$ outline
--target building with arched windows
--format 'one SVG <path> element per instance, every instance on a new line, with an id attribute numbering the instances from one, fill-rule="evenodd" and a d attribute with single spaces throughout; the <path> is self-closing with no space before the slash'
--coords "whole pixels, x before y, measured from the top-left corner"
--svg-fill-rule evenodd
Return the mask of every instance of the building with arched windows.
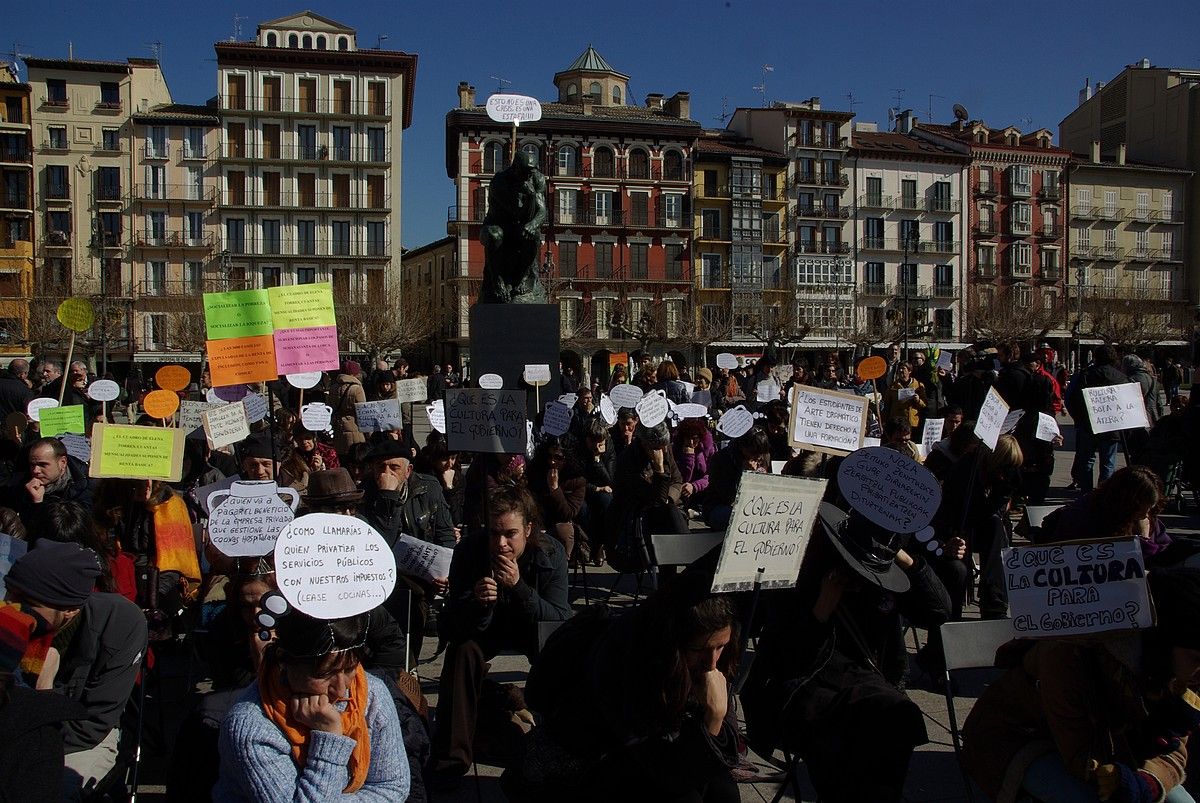
<path id="1" fill-rule="evenodd" d="M 549 219 L 542 256 L 544 281 L 553 301 L 559 305 L 564 363 L 594 376 L 608 375 L 608 354 L 645 349 L 661 354 L 690 339 L 693 267 L 691 206 L 693 148 L 702 126 L 690 118 L 689 94 L 649 94 L 644 105 L 629 105 L 629 76 L 615 70 L 591 45 L 572 63 L 553 77 L 558 99 L 542 103 L 542 120 L 520 125 L 517 148 L 533 157 L 547 178 Z M 457 289 L 455 342 L 464 363 L 469 360 L 468 310 L 478 294 L 485 256 L 479 238 L 491 178 L 508 165 L 513 144 L 511 126 L 491 121 L 472 86 L 459 84 L 459 105 L 446 115 L 447 172 L 456 185 L 457 202 L 448 209 L 448 232 L 456 241 L 454 269 L 449 277 Z"/>

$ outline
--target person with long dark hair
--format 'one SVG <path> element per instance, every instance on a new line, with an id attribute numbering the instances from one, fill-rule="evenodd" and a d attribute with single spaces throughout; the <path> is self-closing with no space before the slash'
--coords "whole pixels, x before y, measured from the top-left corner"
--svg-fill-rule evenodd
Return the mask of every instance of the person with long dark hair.
<path id="1" fill-rule="evenodd" d="M 566 449 L 558 438 L 549 436 L 539 444 L 530 463 L 527 473 L 529 489 L 538 503 L 542 522 L 547 532 L 560 541 L 569 560 L 590 561 L 590 549 L 586 535 L 576 524 L 586 502 L 586 479 L 576 464 L 572 453 Z"/>

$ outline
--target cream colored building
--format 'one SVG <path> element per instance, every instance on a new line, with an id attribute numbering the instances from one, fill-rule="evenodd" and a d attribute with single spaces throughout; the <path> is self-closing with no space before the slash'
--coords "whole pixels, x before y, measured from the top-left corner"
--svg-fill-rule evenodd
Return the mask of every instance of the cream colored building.
<path id="1" fill-rule="evenodd" d="M 338 303 L 381 303 L 397 290 L 401 259 L 401 198 L 402 130 L 411 124 L 416 55 L 359 47 L 356 30 L 308 11 L 261 23 L 253 42 L 217 42 L 218 103 L 221 120 L 218 179 L 220 230 L 218 247 L 227 261 L 231 276 L 257 287 L 331 280 Z"/>
<path id="2" fill-rule="evenodd" d="M 93 346 L 101 359 L 128 360 L 132 353 L 132 309 L 134 278 L 128 243 L 133 224 L 130 194 L 135 181 L 132 115 L 172 100 L 156 59 L 129 58 L 125 61 L 25 58 L 32 93 L 35 193 L 38 236 L 34 293 L 52 297 L 69 295 L 93 297 L 113 321 Z"/>

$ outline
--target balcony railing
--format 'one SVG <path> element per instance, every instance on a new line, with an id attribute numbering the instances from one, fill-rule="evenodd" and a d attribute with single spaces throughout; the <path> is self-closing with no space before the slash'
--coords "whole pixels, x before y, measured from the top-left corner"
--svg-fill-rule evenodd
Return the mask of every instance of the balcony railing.
<path id="1" fill-rule="evenodd" d="M 919 253 L 942 254 L 952 254 L 958 252 L 961 246 L 960 241 L 952 240 L 939 240 L 936 239 L 919 241 L 918 246 Z"/>
<path id="2" fill-rule="evenodd" d="M 1098 217 L 1099 207 L 1088 205 L 1075 204 L 1070 207 L 1071 217 L 1077 219 L 1094 219 Z"/>
<path id="3" fill-rule="evenodd" d="M 223 94 L 218 96 L 221 110 L 242 111 L 252 113 L 351 116 L 386 117 L 391 116 L 391 103 L 386 101 L 364 100 L 347 100 L 331 98 L 266 97 Z"/>
<path id="4" fill-rule="evenodd" d="M 976 221 L 973 226 L 973 230 L 977 236 L 986 237 L 996 236 L 997 228 L 994 221 Z"/>
<path id="5" fill-rule="evenodd" d="M 42 239 L 45 246 L 57 248 L 62 247 L 70 248 L 73 244 L 71 235 L 69 231 L 52 229 L 43 232 Z"/>
<path id="6" fill-rule="evenodd" d="M 795 147 L 830 149 L 844 149 L 848 148 L 848 138 L 839 136 L 827 138 L 822 133 L 814 132 L 809 136 L 805 137 L 798 128 L 796 132 L 793 136 Z"/>
<path id="7" fill-rule="evenodd" d="M 669 181 L 692 181 L 692 167 L 690 163 L 668 168 L 660 164 L 651 164 L 648 171 L 630 170 L 623 164 L 591 164 L 578 167 L 573 175 L 585 178 L 624 180 Z M 494 172 L 484 168 L 484 173 Z"/>
<path id="8" fill-rule="evenodd" d="M 48 200 L 71 200 L 70 185 L 48 185 L 44 194 L 44 198 Z"/>
<path id="9" fill-rule="evenodd" d="M 390 148 L 347 146 L 312 145 L 265 143 L 258 145 L 232 147 L 227 143 L 224 149 L 224 158 L 232 160 L 359 163 L 383 164 L 390 163 Z"/>
<path id="10" fill-rule="evenodd" d="M 702 240 L 728 241 L 732 238 L 728 227 L 712 226 L 705 226 L 697 230 L 696 237 Z"/>
<path id="11" fill-rule="evenodd" d="M 222 194 L 222 205 L 267 208 L 287 208 L 333 210 L 346 209 L 388 209 L 390 205 L 390 195 L 386 194 L 381 196 L 374 193 L 350 193 L 346 194 L 321 192 L 317 193 L 288 191 L 272 192 L 246 191 L 241 193 L 226 191 Z"/>
<path id="12" fill-rule="evenodd" d="M 935 284 L 933 287 L 933 297 L 941 299 L 950 299 L 958 297 L 958 287 L 952 284 Z"/>
<path id="13" fill-rule="evenodd" d="M 937 197 L 931 197 L 926 200 L 926 211 L 933 213 L 958 213 L 961 209 L 961 202 L 957 200 Z"/>
<path id="14" fill-rule="evenodd" d="M 43 151 L 53 151 L 57 152 L 64 151 L 68 151 L 69 147 L 65 140 L 56 140 L 49 138 L 43 140 L 41 147 Z"/>
<path id="15" fill-rule="evenodd" d="M 161 143 L 157 144 L 140 146 L 139 153 L 140 158 L 144 160 L 164 160 L 169 159 L 171 148 L 169 143 Z"/>
<path id="16" fill-rule="evenodd" d="M 997 264 L 994 262 L 981 262 L 976 265 L 976 271 L 981 278 L 995 278 L 998 274 Z"/>
<path id="17" fill-rule="evenodd" d="M 235 289 L 245 289 L 246 282 L 229 279 L 225 274 L 217 275 L 208 274 L 198 280 L 186 279 L 167 279 L 160 281 L 145 279 L 138 282 L 135 289 L 139 296 L 153 298 L 153 297 L 166 298 L 184 297 L 195 298 L 199 303 L 199 296 L 206 292 L 217 292 Z"/>
<path id="18" fill-rule="evenodd" d="M 928 285 L 922 285 L 904 282 L 890 287 L 891 294 L 898 298 L 906 297 L 910 299 L 927 299 L 933 297 L 933 289 Z"/>
<path id="19" fill-rule="evenodd" d="M 1043 225 L 1036 230 L 1036 235 L 1039 239 L 1050 240 L 1057 239 L 1061 237 L 1063 233 L 1062 227 L 1055 225 Z"/>
<path id="20" fill-rule="evenodd" d="M 309 237 L 282 236 L 274 237 L 232 239 L 226 238 L 222 247 L 235 256 L 323 257 L 346 257 L 372 259 L 386 259 L 390 257 L 390 242 L 386 240 L 360 240 L 352 238 L 348 241 L 325 236 Z"/>
<path id="21" fill-rule="evenodd" d="M 1061 197 L 1061 190 L 1058 185 L 1050 186 L 1043 185 L 1038 194 L 1041 199 L 1048 201 L 1058 201 Z"/>
<path id="22" fill-rule="evenodd" d="M 23 144 L 15 146 L 9 145 L 0 146 L 0 162 L 8 163 L 27 164 L 31 163 L 32 159 L 31 150 Z"/>
<path id="23" fill-rule="evenodd" d="M 1150 220 L 1154 222 L 1165 223 L 1184 223 L 1184 213 L 1180 210 L 1152 210 L 1150 213 Z"/>
<path id="24" fill-rule="evenodd" d="M 935 325 L 933 329 L 933 335 L 936 340 L 949 340 L 956 337 L 952 326 L 947 326 L 943 325 L 939 326 Z"/>
<path id="25" fill-rule="evenodd" d="M 830 254 L 832 255 L 849 253 L 849 243 L 843 242 L 831 242 L 833 243 L 800 240 L 796 243 L 796 252 L 804 254 Z"/>
<path id="26" fill-rule="evenodd" d="M 893 196 L 889 196 L 878 194 L 867 193 L 859 197 L 857 204 L 860 209 L 878 210 L 890 210 L 896 208 L 896 200 Z"/>
<path id="27" fill-rule="evenodd" d="M 648 275 L 636 275 L 630 265 L 597 265 L 590 263 L 580 263 L 573 266 L 558 266 L 558 278 L 564 281 L 573 281 L 605 283 L 616 283 L 620 282 L 639 283 L 650 285 L 675 284 L 691 284 L 690 271 L 682 266 L 668 270 L 664 277 L 652 277 Z M 706 289 L 720 289 L 727 286 L 727 284 L 710 287 L 706 284 Z"/>
<path id="28" fill-rule="evenodd" d="M 176 201 L 213 203 L 216 198 L 216 187 L 209 185 L 199 187 L 191 184 L 136 184 L 132 196 L 133 201 Z"/>
<path id="29" fill-rule="evenodd" d="M 1187 301 L 1187 294 L 1181 290 L 1173 288 L 1169 289 L 1133 286 L 1116 286 L 1093 285 L 1083 287 L 1084 297 L 1104 299 L 1139 301 Z"/>
<path id="30" fill-rule="evenodd" d="M 1056 266 L 1041 266 L 1039 273 L 1039 278 L 1048 281 L 1057 281 L 1062 279 L 1062 271 L 1060 267 Z"/>
<path id="31" fill-rule="evenodd" d="M 1102 206 L 1094 208 L 1096 217 L 1105 220 L 1123 220 L 1127 211 L 1123 208 L 1112 206 Z"/>
<path id="32" fill-rule="evenodd" d="M 123 200 L 121 189 L 120 185 L 101 185 L 95 188 L 94 199 L 98 202 L 119 202 Z"/>
<path id="33" fill-rule="evenodd" d="M 9 209 L 32 210 L 32 202 L 27 192 L 21 192 L 7 191 L 0 195 L 0 208 Z"/>
<path id="34" fill-rule="evenodd" d="M 183 160 L 208 160 L 216 151 L 215 147 L 206 149 L 202 146 L 197 148 L 193 148 L 185 141 L 180 150 L 180 158 Z"/>
<path id="35" fill-rule="evenodd" d="M 808 173 L 798 172 L 795 177 L 793 183 L 802 185 L 821 186 L 838 186 L 845 187 L 849 185 L 849 180 L 848 176 L 845 172 L 840 171 L 832 174 L 822 172 Z"/>
<path id="36" fill-rule="evenodd" d="M 1182 261 L 1182 252 L 1173 250 L 1166 250 L 1159 248 L 1144 248 L 1134 247 L 1126 251 L 1126 258 L 1131 261 L 1144 262 L 1177 261 Z"/>
<path id="37" fill-rule="evenodd" d="M 960 241 L 922 240 L 908 240 L 907 249 L 903 238 L 893 238 L 863 237 L 860 246 L 862 250 L 877 251 L 900 252 L 907 250 L 909 254 L 927 253 L 932 254 L 951 254 L 960 250 Z"/>
<path id="38" fill-rule="evenodd" d="M 728 184 L 716 185 L 708 185 L 706 184 L 701 186 L 698 196 L 702 198 L 719 198 L 723 199 L 730 198 L 730 190 Z"/>
<path id="39" fill-rule="evenodd" d="M 194 235 L 184 231 L 166 231 L 158 232 L 138 230 L 133 233 L 132 246 L 142 248 L 187 248 L 210 249 L 214 246 L 215 238 L 211 232 Z"/>
<path id="40" fill-rule="evenodd" d="M 818 205 L 797 207 L 796 216 L 802 218 L 845 220 L 849 218 L 850 214 L 850 209 L 846 207 L 829 207 Z"/>
<path id="41" fill-rule="evenodd" d="M 995 184 L 991 182 L 980 182 L 975 188 L 975 195 L 981 197 L 989 197 L 997 194 L 997 188 Z"/>
<path id="42" fill-rule="evenodd" d="M 890 287 L 885 283 L 874 283 L 868 282 L 863 285 L 863 294 L 867 296 L 876 297 L 885 297 L 890 295 Z"/>

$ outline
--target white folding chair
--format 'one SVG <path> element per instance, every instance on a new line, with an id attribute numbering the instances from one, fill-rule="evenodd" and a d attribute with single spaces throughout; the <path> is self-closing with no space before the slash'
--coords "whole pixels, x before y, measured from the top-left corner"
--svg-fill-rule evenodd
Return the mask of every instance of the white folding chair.
<path id="1" fill-rule="evenodd" d="M 961 739 L 954 702 L 954 690 L 952 673 L 959 670 L 989 668 L 994 666 L 996 652 L 999 647 L 1016 637 L 1012 621 L 1008 619 L 948 622 L 941 625 L 940 632 L 942 637 L 945 666 L 945 692 L 952 742 L 969 801 L 974 801 L 971 783 L 962 764 Z"/>
<path id="2" fill-rule="evenodd" d="M 665 566 L 687 566 L 702 557 L 713 548 L 722 542 L 726 532 L 722 530 L 698 530 L 686 533 L 654 534 L 650 536 L 653 549 L 653 563 L 654 567 Z"/>

